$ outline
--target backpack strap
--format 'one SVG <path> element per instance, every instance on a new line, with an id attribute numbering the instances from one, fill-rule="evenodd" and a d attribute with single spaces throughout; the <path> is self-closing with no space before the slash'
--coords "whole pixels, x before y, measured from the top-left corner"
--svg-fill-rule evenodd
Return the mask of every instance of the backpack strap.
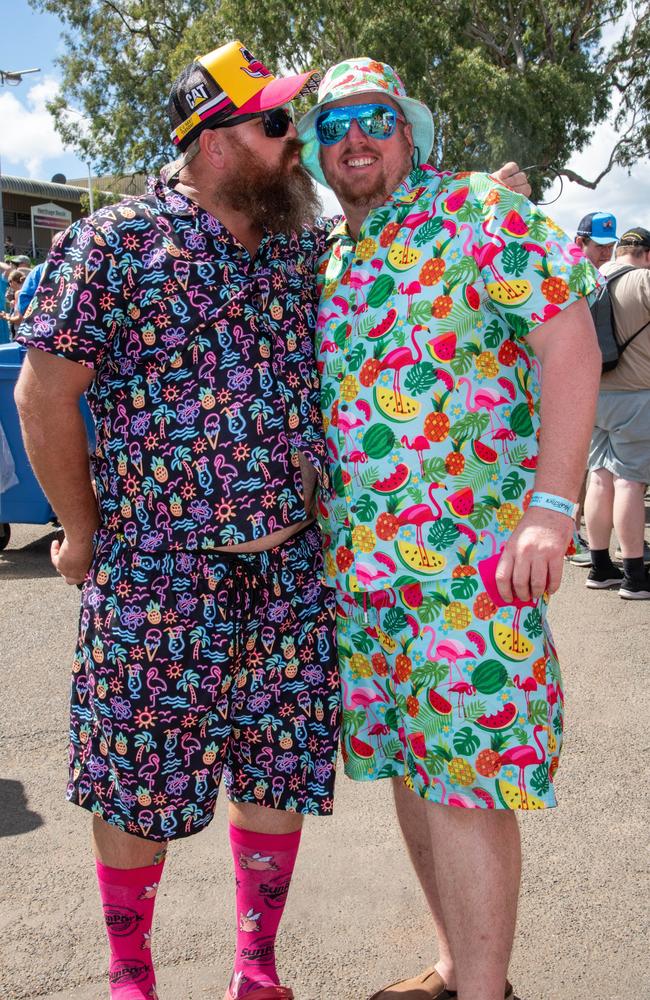
<path id="1" fill-rule="evenodd" d="M 629 345 L 643 332 L 650 323 L 649 319 L 632 335 L 625 341 L 621 342 L 617 342 L 619 357 L 620 358 Z M 612 283 L 631 271 L 638 270 L 632 265 L 626 265 L 610 277 L 606 277 L 606 281 L 608 286 Z M 613 305 L 612 301 L 612 313 L 614 313 Z"/>

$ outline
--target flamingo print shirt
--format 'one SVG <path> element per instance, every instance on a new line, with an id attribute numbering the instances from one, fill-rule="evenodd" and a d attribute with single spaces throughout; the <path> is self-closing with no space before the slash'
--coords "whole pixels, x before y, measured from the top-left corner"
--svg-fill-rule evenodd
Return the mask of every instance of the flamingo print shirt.
<path id="1" fill-rule="evenodd" d="M 97 446 L 93 462 L 103 526 L 142 550 L 203 549 L 247 542 L 306 519 L 301 466 L 305 459 L 326 482 L 325 453 L 313 341 L 317 305 L 316 266 L 325 248 L 325 225 L 288 236 L 266 233 L 254 258 L 210 213 L 158 181 L 149 195 L 129 198 L 74 224 L 52 249 L 41 282 L 18 338 L 21 342 L 97 370 L 87 397 L 96 423 Z"/>
<path id="2" fill-rule="evenodd" d="M 343 221 L 329 235 L 330 248 L 318 268 L 322 291 L 316 341 L 332 487 L 319 506 L 326 547 L 327 581 L 345 591 L 370 591 L 449 578 L 460 596 L 471 596 L 477 561 L 499 550 L 522 516 L 534 483 L 539 425 L 540 371 L 526 337 L 532 329 L 596 287 L 596 272 L 566 235 L 532 203 L 480 173 L 441 173 L 427 166 L 414 169 L 383 206 L 370 212 L 355 243 Z"/>

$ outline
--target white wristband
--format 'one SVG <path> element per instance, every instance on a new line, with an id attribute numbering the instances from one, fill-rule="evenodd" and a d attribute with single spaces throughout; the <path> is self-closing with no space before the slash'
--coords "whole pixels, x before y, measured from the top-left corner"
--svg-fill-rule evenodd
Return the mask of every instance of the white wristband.
<path id="1" fill-rule="evenodd" d="M 571 500 L 552 494 L 541 492 L 535 492 L 530 500 L 529 507 L 538 507 L 547 509 L 564 514 L 573 520 L 576 506 Z"/>

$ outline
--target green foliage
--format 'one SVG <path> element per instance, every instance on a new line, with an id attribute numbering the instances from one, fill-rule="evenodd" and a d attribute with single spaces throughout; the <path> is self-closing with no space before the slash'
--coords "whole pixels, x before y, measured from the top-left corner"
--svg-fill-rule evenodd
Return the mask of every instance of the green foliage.
<path id="1" fill-rule="evenodd" d="M 532 774 L 530 781 L 531 789 L 541 796 L 547 793 L 549 789 L 549 769 L 547 763 L 542 763 L 536 767 Z"/>
<path id="2" fill-rule="evenodd" d="M 386 613 L 383 625 L 384 631 L 389 635 L 393 637 L 407 628 L 407 623 L 404 611 L 400 608 L 391 608 Z"/>
<path id="3" fill-rule="evenodd" d="M 501 342 L 503 338 L 502 328 L 499 322 L 494 319 L 486 328 L 483 337 L 486 347 L 492 349 L 498 346 Z"/>
<path id="4" fill-rule="evenodd" d="M 429 545 L 436 549 L 446 549 L 453 545 L 457 540 L 459 536 L 459 531 L 454 521 L 448 516 L 434 522 L 430 528 L 427 536 Z"/>
<path id="5" fill-rule="evenodd" d="M 433 387 L 437 380 L 433 364 L 429 362 L 421 362 L 415 364 L 410 368 L 405 380 L 405 384 L 408 391 L 415 395 L 422 395 Z"/>
<path id="6" fill-rule="evenodd" d="M 418 616 L 423 623 L 427 624 L 436 620 L 440 614 L 442 606 L 447 602 L 441 599 L 440 595 L 435 593 L 425 595 L 423 603 L 418 610 Z"/>
<path id="7" fill-rule="evenodd" d="M 375 501 L 366 494 L 363 494 L 356 502 L 356 515 L 361 522 L 370 522 L 376 515 L 378 510 L 378 506 Z"/>
<path id="8" fill-rule="evenodd" d="M 514 500 L 519 498 L 525 489 L 526 481 L 513 469 L 504 480 L 502 486 L 502 492 L 504 497 L 508 500 Z"/>
<path id="9" fill-rule="evenodd" d="M 432 458 L 426 458 L 423 463 L 423 477 L 426 482 L 438 482 L 444 479 L 446 475 L 444 459 L 440 457 L 434 457 Z"/>
<path id="10" fill-rule="evenodd" d="M 426 326 L 431 319 L 431 302 L 424 300 L 414 302 L 411 308 L 409 318 L 411 323 Z"/>
<path id="11" fill-rule="evenodd" d="M 428 221 L 418 229 L 414 238 L 415 245 L 419 247 L 431 242 L 440 232 L 442 228 L 442 218 L 435 218 Z"/>
<path id="12" fill-rule="evenodd" d="M 411 675 L 411 682 L 417 691 L 436 687 L 442 683 L 448 676 L 449 670 L 447 664 L 437 661 L 428 661 L 421 666 L 414 669 Z"/>
<path id="13" fill-rule="evenodd" d="M 507 244 L 502 254 L 501 258 L 504 272 L 519 277 L 527 268 L 529 259 L 529 255 L 525 248 L 520 244 L 514 241 Z"/>
<path id="14" fill-rule="evenodd" d="M 533 178 L 535 196 L 550 180 L 544 166 L 564 167 L 573 152 L 583 149 L 596 127 L 616 108 L 615 125 L 619 133 L 611 163 L 631 164 L 647 155 L 650 145 L 647 52 L 650 47 L 649 1 L 640 0 L 632 7 L 623 0 L 603 0 L 599 5 L 580 0 L 526 0 L 517 4 L 499 0 L 440 0 L 434 5 L 424 0 L 403 0 L 399 7 L 360 0 L 213 0 L 181 0 L 169 5 L 151 0 L 29 0 L 35 9 L 53 12 L 67 29 L 59 62 L 63 72 L 62 96 L 53 106 L 59 132 L 79 154 L 103 171 L 151 171 L 171 157 L 165 106 L 171 80 L 196 54 L 207 52 L 237 37 L 271 67 L 291 72 L 330 65 L 354 54 L 366 53 L 390 63 L 399 71 L 410 95 L 425 101 L 435 114 L 437 136 L 432 161 L 452 168 L 493 169 L 508 159 L 543 167 Z M 93 120 L 86 138 L 62 110 L 67 101 Z M 477 204 L 469 197 L 457 215 L 460 222 L 481 219 Z M 604 45 L 603 26 L 619 28 L 610 33 L 617 41 Z M 631 130 L 624 126 L 632 111 L 636 112 Z M 604 164 L 611 150 L 603 150 Z"/>
<path id="15" fill-rule="evenodd" d="M 461 577 L 453 580 L 451 584 L 451 589 L 453 597 L 459 600 L 469 600 L 477 591 L 479 586 L 475 577 Z"/>
<path id="16" fill-rule="evenodd" d="M 547 722 L 548 704 L 544 699 L 534 699 L 529 702 L 528 717 L 531 722 L 536 725 L 545 725 Z"/>
<path id="17" fill-rule="evenodd" d="M 537 608 L 533 608 L 526 617 L 524 621 L 524 627 L 526 632 L 532 639 L 540 636 L 543 629 L 541 612 Z"/>
<path id="18" fill-rule="evenodd" d="M 373 640 L 367 634 L 365 631 L 355 632 L 352 638 L 352 642 L 356 650 L 361 653 L 370 654 L 373 649 Z"/>
<path id="19" fill-rule="evenodd" d="M 455 752 L 460 755 L 466 756 L 470 756 L 477 750 L 480 745 L 480 738 L 475 734 L 471 728 L 467 726 L 459 730 L 453 737 L 453 744 Z"/>

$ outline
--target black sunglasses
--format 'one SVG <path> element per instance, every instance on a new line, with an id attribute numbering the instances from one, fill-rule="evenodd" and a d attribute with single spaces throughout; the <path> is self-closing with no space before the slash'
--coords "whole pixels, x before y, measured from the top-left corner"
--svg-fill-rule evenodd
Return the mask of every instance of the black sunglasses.
<path id="1" fill-rule="evenodd" d="M 226 120 L 215 128 L 226 128 L 235 126 L 251 120 L 261 119 L 265 135 L 270 138 L 281 138 L 285 136 L 294 120 L 293 106 L 289 105 L 259 113 L 237 116 Z"/>

